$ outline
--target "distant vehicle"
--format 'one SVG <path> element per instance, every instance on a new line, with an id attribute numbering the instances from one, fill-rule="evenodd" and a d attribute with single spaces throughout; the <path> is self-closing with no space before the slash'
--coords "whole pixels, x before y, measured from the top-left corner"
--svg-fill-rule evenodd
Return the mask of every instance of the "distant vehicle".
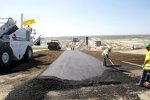
<path id="1" fill-rule="evenodd" d="M 73 42 L 79 42 L 80 41 L 79 38 L 73 38 Z"/>
<path id="2" fill-rule="evenodd" d="M 50 40 L 52 41 L 47 43 L 49 51 L 50 50 L 60 50 L 61 48 L 59 40 Z"/>

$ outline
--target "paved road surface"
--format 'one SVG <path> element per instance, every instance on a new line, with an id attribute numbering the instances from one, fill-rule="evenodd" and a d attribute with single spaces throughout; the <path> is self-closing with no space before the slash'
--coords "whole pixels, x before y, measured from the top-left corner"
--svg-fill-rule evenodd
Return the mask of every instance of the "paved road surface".
<path id="1" fill-rule="evenodd" d="M 104 72 L 106 68 L 105 66 L 104 68 L 101 62 L 95 58 L 91 56 L 86 54 L 79 51 L 64 51 L 63 53 L 56 61 L 49 65 L 49 67 L 39 76 L 42 77 L 53 77 L 53 76 L 58 78 L 70 80 L 75 80 L 79 81 L 102 75 L 103 71 Z"/>

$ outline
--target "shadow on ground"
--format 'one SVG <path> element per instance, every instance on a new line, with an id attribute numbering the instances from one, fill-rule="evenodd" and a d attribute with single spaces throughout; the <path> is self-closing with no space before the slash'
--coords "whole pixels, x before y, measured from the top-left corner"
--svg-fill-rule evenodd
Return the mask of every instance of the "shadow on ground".
<path id="1" fill-rule="evenodd" d="M 33 60 L 29 61 L 26 61 L 23 59 L 19 61 L 12 61 L 11 65 L 7 68 L 3 69 L 0 70 L 0 75 L 4 75 L 8 74 L 15 73 L 22 71 L 28 71 L 33 68 L 41 68 L 37 66 L 40 65 L 47 65 L 49 64 L 44 64 L 42 61 L 34 59 L 37 58 L 44 57 L 48 55 L 42 54 L 37 54 L 39 55 L 34 55 L 34 56 Z"/>
<path id="2" fill-rule="evenodd" d="M 113 68 L 111 68 L 106 70 L 105 70 L 102 76 L 96 77 L 81 81 L 74 81 L 62 80 L 55 77 L 46 77 L 44 78 L 38 77 L 29 81 L 24 84 L 20 86 L 19 86 L 9 93 L 6 99 L 7 100 L 37 100 L 64 99 L 85 99 L 95 97 L 104 100 L 102 99 L 108 100 L 112 99 L 116 99 L 116 96 L 114 95 L 118 95 L 127 99 L 134 99 L 138 100 L 140 99 L 136 93 L 135 92 L 139 91 L 142 90 L 146 90 L 146 89 L 141 87 L 135 86 L 135 83 L 138 82 L 139 78 L 139 77 L 132 78 L 118 70 Z M 50 94 L 47 98 L 46 95 L 47 93 L 51 91 L 55 91 L 61 93 L 59 92 L 72 91 L 63 95 L 63 94 L 58 97 L 51 97 L 51 95 Z M 92 88 L 88 93 L 87 90 L 86 88 Z M 85 92 L 80 90 L 81 88 L 85 88 L 85 90 Z M 131 93 L 130 95 L 130 92 L 134 92 L 134 93 Z"/>

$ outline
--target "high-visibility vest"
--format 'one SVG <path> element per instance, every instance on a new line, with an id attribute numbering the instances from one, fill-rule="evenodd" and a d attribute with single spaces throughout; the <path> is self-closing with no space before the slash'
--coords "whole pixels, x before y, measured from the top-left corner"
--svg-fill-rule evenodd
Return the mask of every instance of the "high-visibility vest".
<path id="1" fill-rule="evenodd" d="M 105 59 L 107 57 L 105 56 L 109 54 L 109 49 L 105 49 L 102 53 L 102 55 Z"/>
<path id="2" fill-rule="evenodd" d="M 143 68 L 143 70 L 150 70 L 150 52 L 149 50 L 146 54 L 145 58 L 145 62 L 147 59 L 148 61 Z"/>

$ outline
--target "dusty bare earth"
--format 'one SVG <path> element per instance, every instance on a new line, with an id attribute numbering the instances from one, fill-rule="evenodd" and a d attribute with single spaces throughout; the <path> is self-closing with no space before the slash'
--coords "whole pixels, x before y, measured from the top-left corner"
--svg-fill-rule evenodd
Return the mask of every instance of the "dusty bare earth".
<path id="1" fill-rule="evenodd" d="M 8 70 L 1 72 L 0 73 L 0 100 L 4 100 L 4 99 L 8 94 L 10 91 L 14 90 L 17 86 L 21 85 L 37 76 L 40 73 L 51 63 L 60 55 L 62 51 L 51 51 L 45 50 L 47 51 L 43 50 L 45 51 L 41 51 L 34 53 L 34 59 L 32 61 L 26 62 L 22 60 L 23 61 L 18 61 L 12 62 L 12 63 L 10 67 L 11 67 L 8 72 Z"/>
<path id="2" fill-rule="evenodd" d="M 101 81 L 96 83 L 88 83 L 86 86 L 85 84 L 77 85 L 76 86 L 68 84 L 68 82 L 65 83 L 60 81 L 45 79 L 39 79 L 35 77 L 39 75 L 39 74 L 63 52 L 61 51 L 40 51 L 35 53 L 35 57 L 32 61 L 28 62 L 15 62 L 11 65 L 12 67 L 10 71 L 3 73 L 1 73 L 0 78 L 0 99 L 3 100 L 6 96 L 6 100 L 38 100 L 65 99 L 77 99 L 108 100 L 148 100 L 150 97 L 149 92 L 150 94 L 149 89 L 141 87 L 136 86 L 135 83 L 139 81 L 139 76 L 141 73 L 141 68 L 139 67 L 122 63 L 122 61 L 127 61 L 138 64 L 143 64 L 144 59 L 144 55 L 140 54 L 130 54 L 114 52 L 111 53 L 110 56 L 115 64 L 120 64 L 123 66 L 121 67 L 111 68 L 111 70 L 106 70 Z M 99 51 L 83 51 L 86 53 L 91 55 L 95 57 L 101 61 L 102 59 L 100 55 L 102 53 Z M 110 82 L 103 82 L 103 80 L 114 80 Z"/>

